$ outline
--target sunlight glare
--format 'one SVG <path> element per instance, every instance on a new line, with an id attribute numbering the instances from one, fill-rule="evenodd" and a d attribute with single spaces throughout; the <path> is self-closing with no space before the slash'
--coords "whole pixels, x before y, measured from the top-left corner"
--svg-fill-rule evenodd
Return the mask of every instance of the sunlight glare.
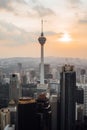
<path id="1" fill-rule="evenodd" d="M 60 39 L 58 40 L 61 42 L 71 42 L 72 40 L 71 36 L 67 33 L 64 33 Z"/>

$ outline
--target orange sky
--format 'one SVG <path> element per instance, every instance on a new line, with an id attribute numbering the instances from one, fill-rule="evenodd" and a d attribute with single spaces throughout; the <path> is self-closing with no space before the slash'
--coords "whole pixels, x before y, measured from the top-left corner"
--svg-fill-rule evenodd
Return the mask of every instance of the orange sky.
<path id="1" fill-rule="evenodd" d="M 21 1 L 14 0 L 9 1 L 11 0 L 4 1 L 6 0 L 0 0 L 0 56 L 1 58 L 6 57 L 40 57 L 40 46 L 37 39 L 40 35 L 41 25 L 41 19 L 44 19 L 44 33 L 47 39 L 46 43 L 44 47 L 45 51 L 45 56 L 72 57 L 87 58 L 87 1 L 83 0 L 49 0 L 43 0 L 45 1 L 39 0 L 19 0 Z M 65 39 L 69 39 L 67 37 L 63 38 L 63 37 L 67 35 L 64 34 L 70 35 L 68 36 L 72 39 L 69 41 Z M 61 37 L 64 41 L 60 41 Z"/>

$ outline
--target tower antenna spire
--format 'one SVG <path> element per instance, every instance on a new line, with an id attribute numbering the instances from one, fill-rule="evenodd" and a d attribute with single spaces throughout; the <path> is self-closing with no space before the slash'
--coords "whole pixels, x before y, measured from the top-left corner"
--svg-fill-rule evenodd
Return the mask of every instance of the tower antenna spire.
<path id="1" fill-rule="evenodd" d="M 45 35 L 44 34 L 43 31 L 43 18 L 41 21 L 41 36 Z"/>

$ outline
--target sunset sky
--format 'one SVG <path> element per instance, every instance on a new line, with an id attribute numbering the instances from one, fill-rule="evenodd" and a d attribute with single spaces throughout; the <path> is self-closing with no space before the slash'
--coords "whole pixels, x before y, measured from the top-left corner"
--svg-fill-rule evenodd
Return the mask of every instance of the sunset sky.
<path id="1" fill-rule="evenodd" d="M 41 28 L 41 19 L 45 20 L 44 21 L 44 35 L 45 35 L 47 39 L 46 43 L 44 47 L 45 51 L 45 56 L 66 57 L 87 58 L 87 0 L 0 0 L 0 58 L 13 57 L 40 57 L 40 46 L 38 42 L 38 37 L 40 36 Z"/>

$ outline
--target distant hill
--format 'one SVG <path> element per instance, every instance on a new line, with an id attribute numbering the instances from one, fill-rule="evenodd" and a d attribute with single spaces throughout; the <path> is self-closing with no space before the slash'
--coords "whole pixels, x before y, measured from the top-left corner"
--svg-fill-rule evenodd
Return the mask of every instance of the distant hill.
<path id="1" fill-rule="evenodd" d="M 14 57 L 12 58 L 6 58 L 0 59 L 0 66 L 3 68 L 7 68 L 11 66 L 17 66 L 18 63 L 22 63 L 22 66 L 25 67 L 30 67 L 28 68 L 33 67 L 31 68 L 36 67 L 38 66 L 40 62 L 40 58 L 25 57 Z M 51 66 L 55 66 L 53 67 L 66 64 L 71 64 L 77 66 L 83 67 L 87 67 L 87 59 L 72 58 L 68 58 L 56 57 L 45 57 L 44 62 L 44 63 L 51 64 Z"/>

